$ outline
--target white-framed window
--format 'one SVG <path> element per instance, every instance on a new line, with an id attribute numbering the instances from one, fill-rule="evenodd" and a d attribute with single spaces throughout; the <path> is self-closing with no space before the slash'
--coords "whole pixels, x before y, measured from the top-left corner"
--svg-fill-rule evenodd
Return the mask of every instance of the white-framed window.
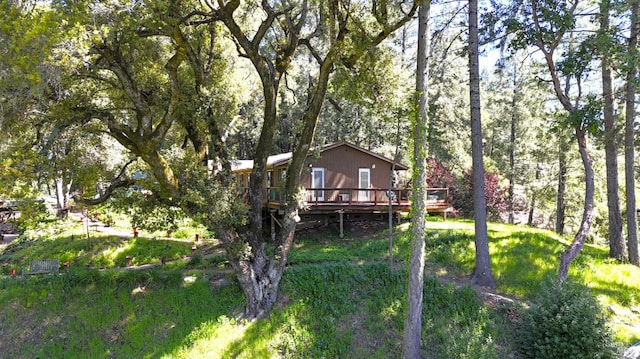
<path id="1" fill-rule="evenodd" d="M 321 189 L 325 187 L 325 168 L 317 168 L 313 167 L 312 170 L 312 201 L 324 201 L 325 199 L 324 194 L 324 190 L 316 190 Z"/>
<path id="2" fill-rule="evenodd" d="M 364 189 L 369 189 L 371 186 L 371 172 L 370 168 L 359 168 L 358 173 L 358 179 L 359 189 L 361 189 L 358 194 L 358 199 L 361 201 L 371 201 L 371 192 L 367 190 L 361 190 Z"/>
<path id="3" fill-rule="evenodd" d="M 273 172 L 274 171 L 271 170 L 267 171 L 267 187 L 274 187 L 275 185 L 274 181 Z"/>

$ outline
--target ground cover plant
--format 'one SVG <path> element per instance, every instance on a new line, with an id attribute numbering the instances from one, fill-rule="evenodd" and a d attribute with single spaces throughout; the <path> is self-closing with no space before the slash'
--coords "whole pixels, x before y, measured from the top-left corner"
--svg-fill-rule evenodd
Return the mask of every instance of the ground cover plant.
<path id="1" fill-rule="evenodd" d="M 36 240 L 22 240 L 0 250 L 0 262 L 24 263 L 39 257 L 77 256 L 82 264 L 73 266 L 58 276 L 12 278 L 4 272 L 0 284 L 0 334 L 13 340 L 0 340 L 0 357 L 55 357 L 64 352 L 65 357 L 162 357 L 173 358 L 216 357 L 371 357 L 376 358 L 399 357 L 405 308 L 406 274 L 403 263 L 409 256 L 409 239 L 405 224 L 397 228 L 394 250 L 399 270 L 390 271 L 388 265 L 388 238 L 383 228 L 360 237 L 355 230 L 342 239 L 330 231 L 299 234 L 282 282 L 279 303 L 268 318 L 245 323 L 234 319 L 242 310 L 244 300 L 223 255 L 213 241 L 199 244 L 197 254 L 191 255 L 192 242 L 108 237 L 94 238 L 95 244 L 78 249 L 82 240 L 64 233 Z M 513 336 L 515 318 L 523 316 L 519 302 L 533 301 L 540 291 L 542 281 L 556 273 L 557 258 L 566 241 L 548 232 L 521 227 L 493 224 L 489 226 L 494 269 L 499 291 L 516 302 L 488 300 L 464 284 L 473 264 L 472 223 L 464 220 L 428 221 L 427 278 L 424 291 L 423 332 L 424 356 L 434 358 L 502 358 L 518 351 Z M 575 265 L 573 275 L 588 285 L 591 291 L 606 309 L 607 319 L 619 343 L 627 345 L 640 340 L 637 294 L 640 289 L 640 274 L 635 267 L 609 262 L 605 249 L 588 246 Z M 137 260 L 135 264 L 155 263 L 154 269 L 125 269 L 118 258 L 124 252 Z M 158 265 L 158 248 L 178 258 L 164 266 Z M 104 266 L 95 265 L 100 256 L 105 257 Z"/>

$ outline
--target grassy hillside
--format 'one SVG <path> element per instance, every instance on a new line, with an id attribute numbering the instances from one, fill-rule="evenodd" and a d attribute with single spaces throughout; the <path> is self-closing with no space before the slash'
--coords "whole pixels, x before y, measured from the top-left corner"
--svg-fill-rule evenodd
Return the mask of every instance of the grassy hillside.
<path id="1" fill-rule="evenodd" d="M 279 303 L 269 318 L 249 323 L 235 320 L 243 305 L 242 294 L 226 267 L 225 259 L 214 241 L 198 242 L 198 254 L 191 256 L 192 241 L 137 239 L 93 235 L 89 241 L 78 232 L 57 230 L 32 240 L 22 239 L 0 250 L 0 263 L 6 263 L 0 285 L 0 357 L 134 358 L 315 357 L 384 358 L 400 356 L 405 303 L 406 269 L 390 271 L 387 264 L 388 236 L 381 229 L 361 236 L 355 233 L 342 240 L 332 233 L 307 233 L 299 235 L 282 282 Z M 461 285 L 473 266 L 473 227 L 471 222 L 452 220 L 445 222 L 429 222 L 427 279 L 425 283 L 425 297 L 423 337 L 427 358 L 504 358 L 513 352 L 511 319 L 517 315 L 518 305 L 504 301 L 482 300 L 471 287 Z M 554 275 L 565 241 L 550 233 L 527 228 L 493 224 L 490 228 L 492 260 L 499 292 L 523 302 L 535 295 L 544 277 Z M 571 272 L 586 282 L 608 311 L 618 341 L 627 344 L 640 340 L 640 297 L 640 270 L 631 266 L 616 264 L 608 260 L 606 248 L 587 247 Z M 12 278 L 7 275 L 11 268 L 18 268 L 35 258 L 57 258 L 72 265 L 59 276 Z M 395 258 L 401 261 L 409 257 L 409 239 L 406 230 L 395 237 Z M 138 269 L 124 268 L 127 255 L 134 266 L 144 265 Z M 169 264 L 158 266 L 163 257 Z"/>

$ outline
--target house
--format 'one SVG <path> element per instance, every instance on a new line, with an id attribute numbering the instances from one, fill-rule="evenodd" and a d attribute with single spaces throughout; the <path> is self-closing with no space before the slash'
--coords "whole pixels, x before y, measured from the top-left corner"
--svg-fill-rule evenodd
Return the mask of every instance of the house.
<path id="1" fill-rule="evenodd" d="M 408 167 L 376 153 L 347 142 L 341 142 L 326 145 L 314 151 L 308 156 L 299 185 L 304 188 L 303 199 L 307 205 L 300 215 L 305 219 L 315 216 L 324 216 L 326 222 L 333 217 L 339 216 L 341 225 L 343 216 L 356 217 L 367 214 L 380 214 L 389 213 L 390 207 L 392 213 L 408 212 L 410 208 L 410 190 L 401 180 L 403 171 L 407 171 Z M 264 206 L 273 216 L 281 213 L 283 199 L 281 190 L 288 165 L 292 157 L 292 152 L 268 156 L 265 183 Z M 242 160 L 233 162 L 233 171 L 236 175 L 239 193 L 244 197 L 248 192 L 249 182 L 253 164 L 252 160 Z M 431 202 L 444 210 L 450 207 L 446 202 L 447 194 L 441 194 L 435 189 L 430 189 Z"/>

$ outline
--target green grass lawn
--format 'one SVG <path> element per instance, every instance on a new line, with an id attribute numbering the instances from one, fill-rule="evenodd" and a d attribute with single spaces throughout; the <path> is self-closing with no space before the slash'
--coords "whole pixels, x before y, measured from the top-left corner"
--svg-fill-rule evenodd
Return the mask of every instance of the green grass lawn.
<path id="1" fill-rule="evenodd" d="M 384 358 L 400 356 L 406 297 L 406 260 L 409 255 L 409 233 L 404 225 L 397 228 L 394 244 L 394 256 L 400 263 L 400 270 L 390 271 L 388 265 L 388 235 L 383 231 L 362 237 L 352 232 L 343 240 L 333 233 L 299 234 L 281 284 L 279 302 L 269 318 L 248 323 L 236 320 L 243 307 L 243 294 L 235 282 L 218 287 L 213 280 L 225 275 L 226 260 L 212 241 L 198 243 L 198 255 L 191 257 L 192 241 L 142 238 L 131 239 L 97 235 L 89 240 L 79 234 L 60 231 L 31 240 L 24 239 L 0 250 L 0 263 L 6 263 L 0 283 L 0 357 L 134 358 L 257 358 L 268 357 Z M 513 351 L 511 317 L 518 307 L 483 303 L 471 287 L 461 286 L 474 265 L 473 223 L 462 219 L 428 223 L 427 260 L 423 317 L 423 344 L 426 356 L 433 358 L 503 358 Z M 546 277 L 555 275 L 559 256 L 567 242 L 550 232 L 508 225 L 490 224 L 492 264 L 499 292 L 523 302 L 533 297 Z M 574 264 L 571 273 L 588 285 L 607 311 L 618 341 L 626 345 L 640 340 L 640 268 L 609 261 L 607 249 L 587 246 Z M 58 276 L 12 278 L 7 275 L 10 268 L 19 268 L 36 258 L 57 258 L 72 265 Z M 150 269 L 125 269 L 125 259 L 128 255 L 133 265 L 158 264 L 163 256 L 170 263 Z"/>

